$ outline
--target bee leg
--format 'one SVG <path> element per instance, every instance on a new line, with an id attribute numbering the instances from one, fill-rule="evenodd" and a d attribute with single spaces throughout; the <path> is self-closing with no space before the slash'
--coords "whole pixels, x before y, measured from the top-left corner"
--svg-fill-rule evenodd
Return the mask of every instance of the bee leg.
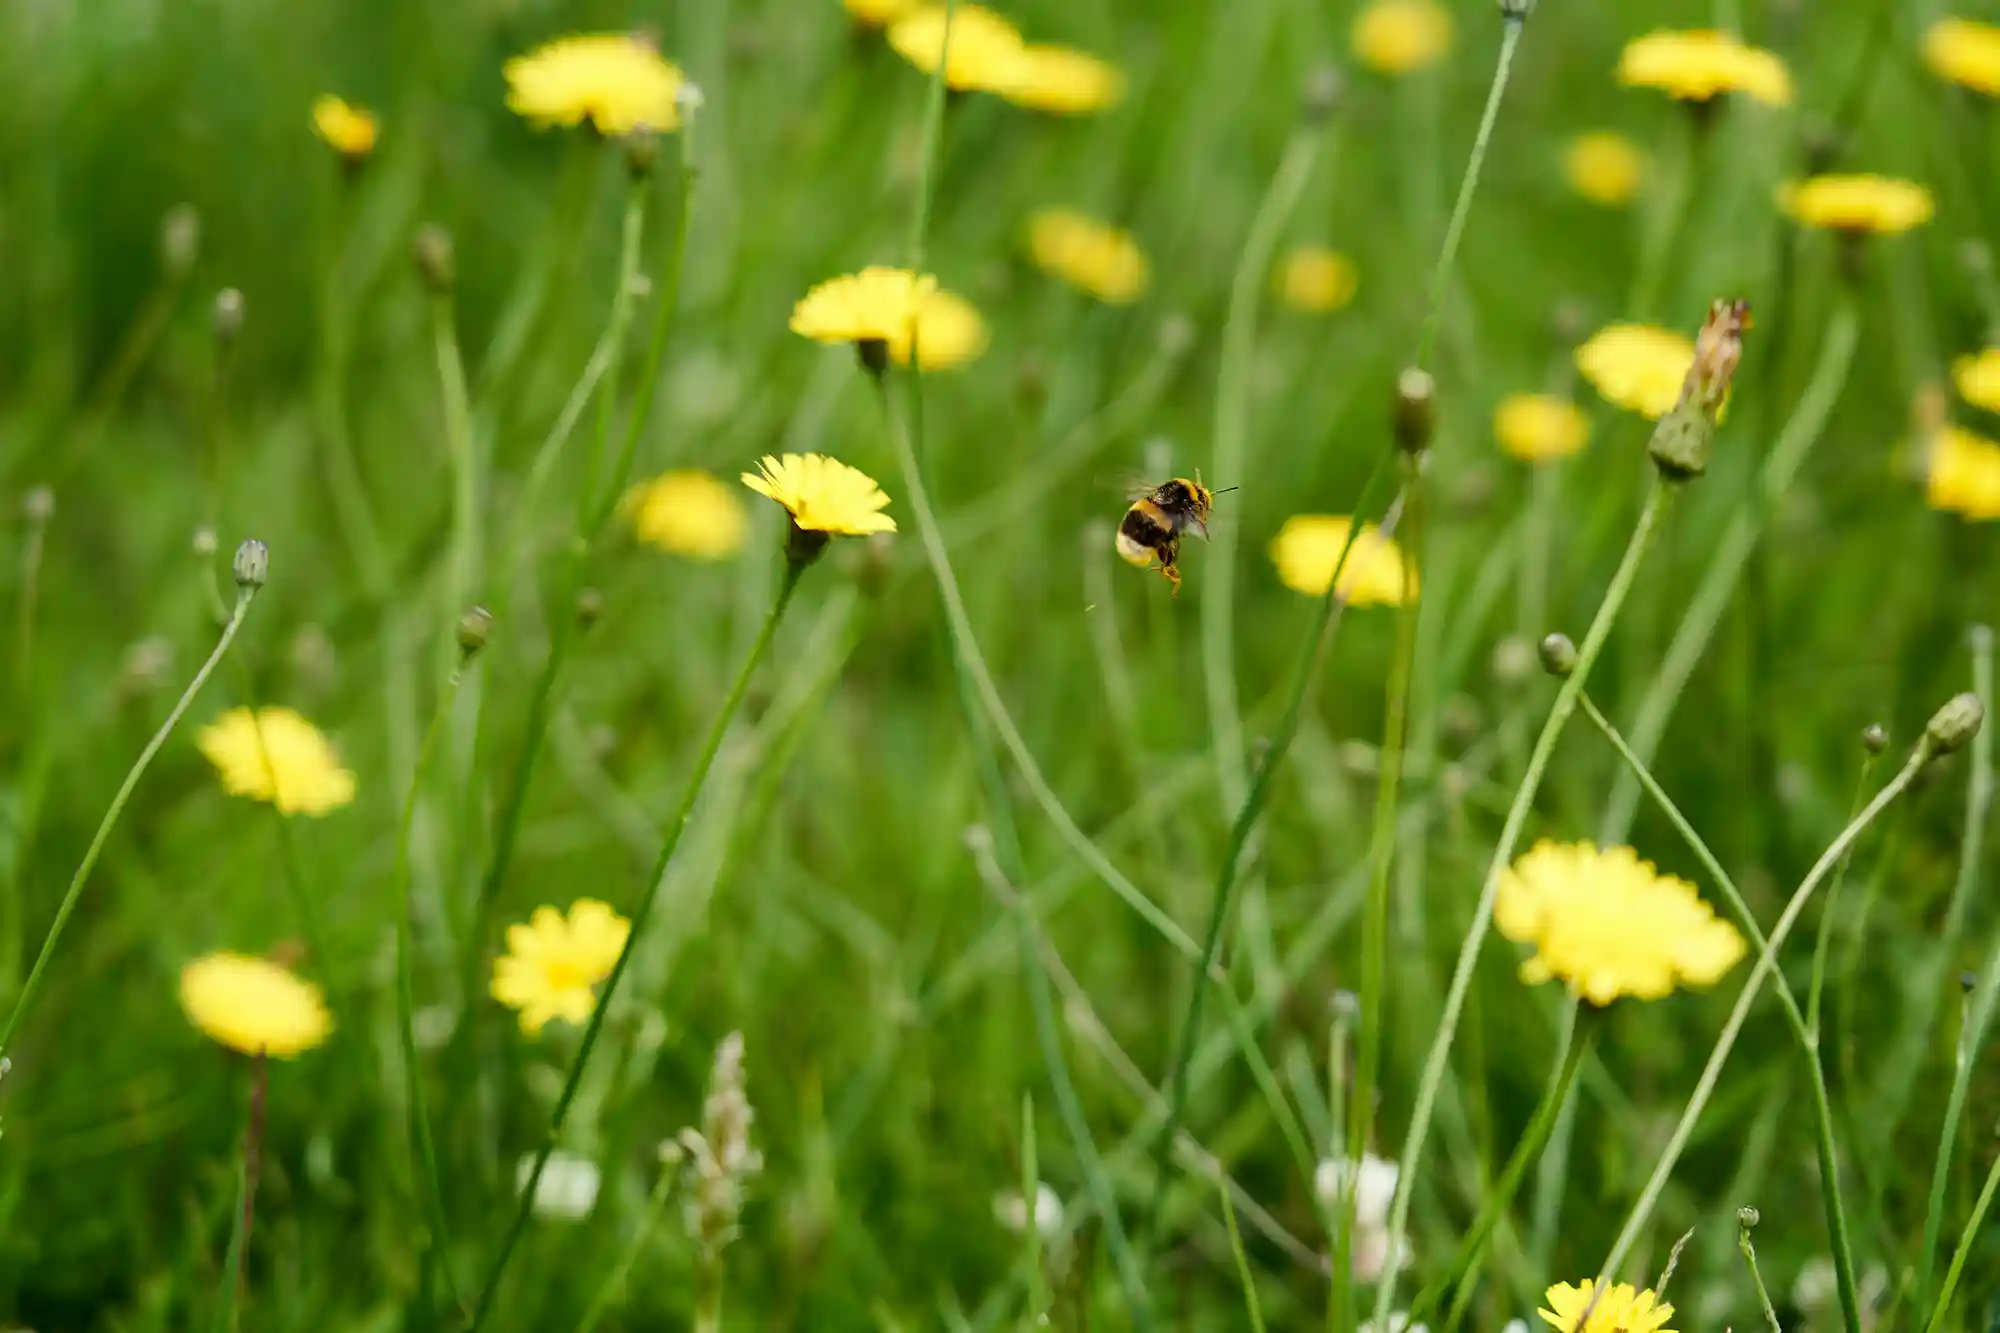
<path id="1" fill-rule="evenodd" d="M 1159 568 L 1162 575 L 1167 578 L 1172 586 L 1172 596 L 1177 599 L 1182 581 L 1176 563 L 1165 563 Z"/>

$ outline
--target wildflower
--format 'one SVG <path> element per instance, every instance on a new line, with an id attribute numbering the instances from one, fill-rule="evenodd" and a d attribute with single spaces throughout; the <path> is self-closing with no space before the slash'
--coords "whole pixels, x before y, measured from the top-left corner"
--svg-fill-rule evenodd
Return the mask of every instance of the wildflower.
<path id="1" fill-rule="evenodd" d="M 377 143 L 378 125 L 375 117 L 363 108 L 352 106 L 337 96 L 323 95 L 314 102 L 312 109 L 313 124 L 317 135 L 346 159 L 357 161 L 368 156 Z"/>
<path id="2" fill-rule="evenodd" d="M 982 4 L 960 4 L 949 14 L 949 47 L 944 78 L 949 88 L 966 91 L 1005 92 L 1019 71 L 1024 43 L 1016 27 Z M 890 24 L 887 40 L 907 61 L 928 75 L 935 72 L 946 41 L 947 10 L 934 4 L 916 10 Z"/>
<path id="3" fill-rule="evenodd" d="M 683 1193 L 684 1226 L 708 1263 L 713 1264 L 736 1235 L 749 1182 L 763 1170 L 763 1157 L 749 1139 L 755 1113 L 747 1098 L 743 1063 L 744 1043 L 741 1032 L 732 1032 L 718 1045 L 699 1129 L 682 1129 L 677 1142 L 685 1164 L 686 1186 Z"/>
<path id="4" fill-rule="evenodd" d="M 1332 313 L 1351 303 L 1358 286 L 1358 275 L 1355 265 L 1348 256 L 1323 246 L 1307 245 L 1295 248 L 1283 259 L 1274 277 L 1274 287 L 1280 299 L 1291 308 L 1310 313 Z"/>
<path id="5" fill-rule="evenodd" d="M 1960 397 L 1969 404 L 1989 412 L 2000 413 L 2000 347 L 1989 347 L 1977 354 L 1959 358 L 1953 364 L 1952 377 Z"/>
<path id="6" fill-rule="evenodd" d="M 1065 1212 L 1060 1196 L 1048 1184 L 1037 1182 L 1032 1211 L 1033 1226 L 1044 1241 L 1052 1241 L 1058 1237 L 1063 1225 Z M 996 1220 L 1008 1231 L 1019 1234 L 1024 1232 L 1029 1223 L 1030 1214 L 1028 1204 L 1017 1190 L 1007 1190 L 996 1196 L 992 1204 Z"/>
<path id="7" fill-rule="evenodd" d="M 1350 37 L 1355 54 L 1366 64 L 1384 75 L 1404 75 L 1436 63 L 1449 49 L 1453 29 L 1448 12 L 1433 0 L 1374 0 L 1355 18 Z"/>
<path id="8" fill-rule="evenodd" d="M 1678 333 L 1648 325 L 1617 323 L 1602 329 L 1575 352 L 1575 362 L 1580 372 L 1604 398 L 1620 407 L 1656 419 L 1666 415 L 1675 405 L 1694 351 L 1693 343 Z"/>
<path id="9" fill-rule="evenodd" d="M 759 463 L 759 473 L 743 473 L 741 479 L 747 487 L 782 504 L 796 529 L 830 535 L 864 535 L 897 530 L 894 518 L 881 512 L 890 501 L 877 482 L 862 472 L 835 459 L 817 454 L 787 454 L 780 457 L 766 455 Z"/>
<path id="10" fill-rule="evenodd" d="M 1673 1316 L 1674 1306 L 1663 1304 L 1652 1290 L 1635 1290 L 1630 1284 L 1620 1283 L 1607 1287 L 1592 1309 L 1590 1300 L 1595 1288 L 1594 1279 L 1579 1284 L 1557 1283 L 1546 1290 L 1545 1297 L 1551 1308 L 1536 1311 L 1542 1319 L 1563 1333 L 1675 1333 L 1664 1325 Z M 1587 1322 L 1580 1322 L 1586 1307 L 1592 1310 Z"/>
<path id="11" fill-rule="evenodd" d="M 536 1215 L 560 1221 L 580 1221 L 589 1215 L 597 1199 L 601 1183 L 601 1171 L 592 1160 L 555 1150 L 550 1154 L 536 1187 L 531 1207 Z M 533 1171 L 535 1154 L 527 1154 L 517 1162 L 516 1190 L 525 1190 Z"/>
<path id="12" fill-rule="evenodd" d="M 1537 952 L 1521 966 L 1522 979 L 1532 984 L 1559 977 L 1579 996 L 1600 1007 L 1626 994 L 1639 999 L 1661 999 L 1680 985 L 1706 986 L 1718 980 L 1740 960 L 1746 948 L 1735 927 L 1718 918 L 1687 881 L 1660 874 L 1627 846 L 1600 851 L 1591 843 L 1560 844 L 1543 839 L 1503 875 L 1495 907 L 1495 924 L 1508 939 L 1534 945 Z"/>
<path id="13" fill-rule="evenodd" d="M 747 526 L 745 511 L 735 492 L 712 474 L 696 470 L 672 471 L 636 488 L 627 500 L 638 539 L 667 552 L 701 560 L 719 560 L 735 554 L 743 544 Z"/>
<path id="14" fill-rule="evenodd" d="M 333 746 L 315 726 L 291 708 L 273 706 L 253 712 L 243 707 L 228 711 L 198 734 L 196 744 L 218 771 L 227 792 L 272 803 L 283 813 L 319 816 L 351 803 L 355 794 L 355 774 L 343 767 Z"/>
<path id="15" fill-rule="evenodd" d="M 1125 77 L 1117 67 L 1089 53 L 1057 45 L 1028 45 L 1017 54 L 1012 70 L 996 89 L 1009 103 L 1061 115 L 1082 115 L 1104 110 L 1120 101 L 1125 91 Z"/>
<path id="16" fill-rule="evenodd" d="M 849 16 L 858 22 L 873 26 L 886 26 L 921 8 L 920 0 L 843 0 L 845 9 Z"/>
<path id="17" fill-rule="evenodd" d="M 1494 424 L 1495 435 L 1508 454 L 1524 462 L 1541 462 L 1562 459 L 1580 452 L 1587 440 L 1590 428 L 1587 416 L 1568 399 L 1545 394 L 1513 394 L 1502 400 L 1496 410 Z"/>
<path id="18" fill-rule="evenodd" d="M 1988 96 L 2000 96 L 2000 27 L 1959 17 L 1945 17 L 1934 22 L 1926 32 L 1923 44 L 1923 58 L 1930 69 L 1941 77 Z"/>
<path id="19" fill-rule="evenodd" d="M 1305 514 L 1290 517 L 1269 547 L 1281 581 L 1297 592 L 1312 596 L 1324 596 L 1353 525 L 1352 518 Z M 1351 606 L 1401 605 L 1404 598 L 1406 572 L 1411 593 L 1419 586 L 1414 569 L 1406 569 L 1406 559 L 1397 544 L 1371 523 L 1363 525 L 1341 572 L 1339 593 Z"/>
<path id="20" fill-rule="evenodd" d="M 1365 1228 L 1385 1226 L 1399 1178 L 1399 1164 L 1365 1153 L 1360 1161 L 1328 1159 L 1319 1161 L 1315 1173 L 1315 1190 L 1323 1204 L 1330 1209 L 1342 1208 L 1352 1181 L 1356 1226 Z"/>
<path id="21" fill-rule="evenodd" d="M 1386 1333 L 1428 1333 L 1427 1324 L 1410 1324 L 1407 1311 L 1396 1311 L 1389 1314 L 1385 1321 Z M 1376 1333 L 1376 1327 L 1371 1320 L 1360 1325 L 1359 1333 Z"/>
<path id="22" fill-rule="evenodd" d="M 1768 104 L 1782 106 L 1792 103 L 1790 73 L 1781 59 L 1770 51 L 1746 45 L 1727 33 L 1711 30 L 1675 31 L 1661 30 L 1634 40 L 1624 48 L 1616 74 L 1623 85 L 1656 88 L 1679 100 L 1707 102 L 1719 94 L 1741 92 Z"/>
<path id="23" fill-rule="evenodd" d="M 1127 304 L 1139 298 L 1149 282 L 1149 264 L 1133 237 L 1127 232 L 1069 210 L 1049 209 L 1036 212 L 1029 221 L 1028 246 L 1034 264 L 1082 291 L 1110 304 Z"/>
<path id="24" fill-rule="evenodd" d="M 1637 192 L 1646 164 L 1645 154 L 1628 139 L 1615 133 L 1599 131 L 1582 134 L 1572 139 L 1565 152 L 1565 174 L 1575 192 L 1590 202 L 1606 207 L 1616 207 L 1629 202 Z"/>
<path id="25" fill-rule="evenodd" d="M 934 277 L 888 267 L 868 267 L 857 274 L 837 277 L 812 288 L 796 305 L 790 320 L 791 331 L 824 343 L 852 342 L 860 348 L 864 362 L 874 368 L 885 359 L 900 365 L 909 364 L 913 341 L 921 370 L 945 370 L 965 364 L 983 352 L 987 339 L 984 321 L 967 300 L 939 288 Z"/>
<path id="26" fill-rule="evenodd" d="M 1946 426 L 1932 434 L 1926 465 L 1927 503 L 1936 510 L 1958 513 L 1977 522 L 2000 519 L 2000 444 L 1958 427 Z"/>
<path id="27" fill-rule="evenodd" d="M 624 33 L 564 37 L 508 61 L 502 69 L 509 87 L 508 108 L 540 125 L 576 126 L 587 120 L 601 135 L 617 137 L 645 128 L 666 133 L 679 127 L 678 95 L 684 82 L 680 69 L 647 43 Z"/>
<path id="28" fill-rule="evenodd" d="M 1929 190 L 1911 181 L 1868 174 L 1820 175 L 1780 188 L 1779 206 L 1803 225 L 1855 234 L 1901 234 L 1930 220 L 1935 210 Z"/>
<path id="29" fill-rule="evenodd" d="M 519 1011 L 522 1032 L 536 1036 L 552 1017 L 581 1024 L 590 1018 L 597 1001 L 593 987 L 608 976 L 629 939 L 630 923 L 601 901 L 581 898 L 573 903 L 566 918 L 549 905 L 536 908 L 528 923 L 509 926 L 506 936 L 508 952 L 495 960 L 490 992 L 498 1002 Z"/>
<path id="30" fill-rule="evenodd" d="M 197 958 L 183 967 L 179 987 L 179 1001 L 191 1022 L 214 1041 L 245 1054 L 290 1058 L 321 1044 L 334 1027 L 318 988 L 273 961 L 220 950 Z"/>

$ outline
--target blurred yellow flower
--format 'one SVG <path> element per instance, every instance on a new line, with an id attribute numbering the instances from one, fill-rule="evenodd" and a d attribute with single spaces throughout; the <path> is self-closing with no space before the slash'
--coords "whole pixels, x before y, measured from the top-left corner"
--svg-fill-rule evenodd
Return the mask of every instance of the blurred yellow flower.
<path id="1" fill-rule="evenodd" d="M 1931 220 L 1934 210 L 1932 196 L 1926 188 L 1911 181 L 1869 174 L 1819 175 L 1779 188 L 1779 207 L 1806 226 L 1852 233 L 1899 234 Z"/>
<path id="2" fill-rule="evenodd" d="M 1352 260 L 1344 254 L 1322 246 L 1307 245 L 1294 248 L 1281 262 L 1274 277 L 1274 287 L 1280 299 L 1292 309 L 1313 313 L 1329 313 L 1345 307 L 1353 298 L 1358 286 L 1358 273 Z"/>
<path id="3" fill-rule="evenodd" d="M 254 713 L 241 707 L 228 711 L 198 734 L 196 745 L 218 771 L 227 792 L 273 803 L 284 814 L 322 815 L 352 802 L 355 794 L 355 774 L 343 767 L 331 743 L 313 724 L 291 708 L 271 706 Z"/>
<path id="4" fill-rule="evenodd" d="M 1956 513 L 1976 521 L 2000 520 L 2000 444 L 1958 427 L 1946 426 L 1932 434 L 1925 466 L 1928 504 L 1936 510 Z"/>
<path id="5" fill-rule="evenodd" d="M 1687 881 L 1659 874 L 1627 846 L 1601 851 L 1592 843 L 1558 844 L 1545 839 L 1516 861 L 1502 878 L 1495 907 L 1494 923 L 1507 938 L 1537 948 L 1521 969 L 1522 979 L 1533 984 L 1558 978 L 1583 999 L 1601 1007 L 1622 996 L 1658 1000 L 1680 986 L 1712 985 L 1741 960 L 1746 948 L 1735 927 L 1717 917 Z"/>
<path id="6" fill-rule="evenodd" d="M 888 267 L 868 267 L 857 274 L 840 276 L 815 286 L 795 306 L 789 326 L 794 333 L 825 343 L 861 344 L 865 360 L 872 344 L 898 364 L 909 363 L 913 336 L 921 370 L 954 369 L 983 353 L 988 339 L 983 319 L 967 300 L 939 288 L 934 277 Z"/>
<path id="7" fill-rule="evenodd" d="M 347 158 L 357 160 L 370 155 L 377 141 L 378 125 L 375 117 L 363 108 L 353 106 L 336 96 L 323 94 L 313 103 L 312 116 L 315 132 L 323 141 Z"/>
<path id="8" fill-rule="evenodd" d="M 1117 103 L 1124 95 L 1125 79 L 1118 67 L 1085 52 L 1057 45 L 1029 45 L 1020 50 L 1012 70 L 997 91 L 1011 103 L 1060 115 L 1082 115 L 1102 110 Z"/>
<path id="9" fill-rule="evenodd" d="M 856 21 L 875 26 L 886 26 L 921 8 L 921 0 L 843 0 L 846 12 Z"/>
<path id="10" fill-rule="evenodd" d="M 841 535 L 861 535 L 896 531 L 895 519 L 883 512 L 890 500 L 873 478 L 849 465 L 821 454 L 786 454 L 781 457 L 767 456 L 760 460 L 758 473 L 743 473 L 740 480 L 751 489 L 778 502 L 789 512 L 793 526 L 805 531 Z"/>
<path id="11" fill-rule="evenodd" d="M 181 972 L 178 997 L 190 1021 L 212 1040 L 245 1054 L 290 1058 L 321 1044 L 332 1030 L 333 1023 L 322 1001 L 320 989 L 279 965 L 264 959 L 224 951 L 207 954 L 188 963 Z"/>
<path id="12" fill-rule="evenodd" d="M 1628 203 L 1635 195 L 1646 166 L 1646 156 L 1629 139 L 1615 133 L 1599 131 L 1582 134 L 1572 139 L 1565 153 L 1565 171 L 1571 187 L 1584 198 L 1601 206 L 1614 207 Z"/>
<path id="13" fill-rule="evenodd" d="M 1960 357 L 1953 363 L 1952 376 L 1960 397 L 1969 404 L 1989 412 L 2000 413 L 2000 347 L 1989 347 L 1974 355 Z"/>
<path id="14" fill-rule="evenodd" d="M 1741 92 L 1770 105 L 1790 105 L 1793 95 L 1789 72 L 1780 58 L 1765 49 L 1748 46 L 1729 34 L 1713 30 L 1671 31 L 1661 30 L 1634 40 L 1623 49 L 1617 72 L 1618 80 L 1624 85 L 1656 88 L 1680 100 L 1707 101 L 1722 93 Z"/>
<path id="15" fill-rule="evenodd" d="M 1599 331 L 1574 353 L 1578 370 L 1604 398 L 1622 408 L 1657 420 L 1674 408 L 1693 361 L 1694 344 L 1681 334 L 1649 325 L 1615 323 Z"/>
<path id="16" fill-rule="evenodd" d="M 1989 96 L 2000 96 L 2000 27 L 1959 17 L 1946 17 L 1933 23 L 1926 33 L 1923 44 L 1924 61 L 1939 76 Z"/>
<path id="17" fill-rule="evenodd" d="M 1303 514 L 1289 518 L 1271 544 L 1270 553 L 1282 582 L 1294 591 L 1311 596 L 1324 596 L 1354 523 L 1350 517 Z M 1375 524 L 1367 522 L 1353 544 L 1340 577 L 1339 592 L 1354 607 L 1403 604 L 1406 572 L 1411 593 L 1420 589 L 1416 571 L 1408 567 L 1402 551 L 1393 539 L 1383 536 Z"/>
<path id="18" fill-rule="evenodd" d="M 699 470 L 680 470 L 667 473 L 634 489 L 627 501 L 638 540 L 670 553 L 702 560 L 719 560 L 735 554 L 743 545 L 748 524 L 745 510 L 735 491 L 714 475 Z"/>
<path id="19" fill-rule="evenodd" d="M 1629 1284 L 1621 1283 L 1607 1287 L 1593 1309 L 1590 1304 L 1596 1281 L 1592 1279 L 1578 1284 L 1557 1284 L 1548 1288 L 1544 1296 L 1551 1308 L 1538 1310 L 1539 1317 L 1563 1333 L 1675 1333 L 1664 1325 L 1673 1315 L 1675 1307 L 1664 1303 L 1650 1289 L 1637 1290 Z M 1587 1323 L 1580 1324 L 1586 1309 L 1592 1310 Z"/>
<path id="20" fill-rule="evenodd" d="M 980 4 L 959 4 L 949 15 L 949 51 L 945 72 L 946 86 L 957 90 L 1005 92 L 1018 71 L 1024 44 L 1018 28 Z M 924 73 L 934 73 L 946 41 L 947 10 L 933 3 L 903 16 L 888 28 L 888 41 L 899 54 Z"/>
<path id="21" fill-rule="evenodd" d="M 1382 74 L 1404 75 L 1435 63 L 1448 52 L 1453 31 L 1449 14 L 1436 0 L 1372 0 L 1355 18 L 1350 34 L 1354 53 L 1365 63 Z"/>
<path id="22" fill-rule="evenodd" d="M 1494 433 L 1505 451 L 1517 459 L 1528 462 L 1551 461 L 1569 457 L 1580 451 L 1587 441 L 1590 427 L 1588 417 L 1571 401 L 1551 394 L 1513 394 L 1501 401 L 1495 412 Z"/>
<path id="23" fill-rule="evenodd" d="M 594 987 L 610 974 L 629 937 L 630 923 L 600 900 L 580 899 L 573 903 L 566 918 L 549 905 L 536 908 L 528 923 L 511 925 L 506 932 L 507 952 L 495 959 L 490 991 L 496 1001 L 519 1012 L 522 1032 L 535 1036 L 553 1017 L 578 1024 L 589 1020 L 596 1003 Z"/>
<path id="24" fill-rule="evenodd" d="M 506 62 L 502 69 L 508 86 L 508 108 L 540 125 L 575 126 L 587 120 L 604 136 L 622 136 L 643 128 L 666 132 L 679 128 L 678 96 L 683 84 L 682 72 L 649 44 L 625 33 L 563 37 Z"/>
<path id="25" fill-rule="evenodd" d="M 1027 237 L 1029 253 L 1037 266 L 1082 291 L 1110 304 L 1127 304 L 1144 293 L 1149 281 L 1149 264 L 1133 237 L 1127 232 L 1067 209 L 1040 210 L 1030 218 Z"/>

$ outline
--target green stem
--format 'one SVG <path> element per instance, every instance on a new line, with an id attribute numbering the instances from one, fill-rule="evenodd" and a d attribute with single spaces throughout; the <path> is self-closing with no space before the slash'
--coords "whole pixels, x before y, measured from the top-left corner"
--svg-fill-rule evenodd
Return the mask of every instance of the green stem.
<path id="1" fill-rule="evenodd" d="M 468 1330 L 482 1327 L 529 1216 L 541 1178 L 560 1135 L 619 984 L 642 937 L 660 888 L 717 756 L 754 675 L 770 647 L 779 624 L 795 593 L 805 566 L 788 561 L 774 602 L 695 760 L 679 806 L 664 827 L 660 848 L 631 916 L 628 938 L 602 988 L 551 1116 L 548 1129 L 520 1195 L 499 1253 L 481 1285 Z"/>
<path id="2" fill-rule="evenodd" d="M 34 963 L 14 1005 L 0 1031 L 0 1054 L 8 1050 L 48 967 L 62 933 L 109 836 L 142 777 L 235 639 L 258 588 L 247 585 L 240 587 L 233 612 L 223 628 L 217 644 L 131 767 L 113 798 L 75 872 Z"/>
<path id="3" fill-rule="evenodd" d="M 25 530 L 22 549 L 16 619 L 14 691 L 18 718 L 27 719 L 34 717 L 34 645 L 38 621 L 40 577 L 44 559 L 47 528 L 51 517 L 50 508 L 38 500 L 24 505 Z M 40 495 L 52 498 L 52 493 L 43 490 Z"/>
<path id="4" fill-rule="evenodd" d="M 1851 857 L 1842 861 L 1828 887 L 1816 937 L 1805 1016 L 1806 1025 L 1816 1047 L 1822 1032 L 1822 1006 L 1826 973 L 1837 915 L 1836 906 L 1851 863 Z M 1850 820 L 1858 813 L 1867 796 L 1869 780 L 1874 772 L 1876 756 L 1872 752 L 1864 758 L 1849 810 Z"/>
<path id="5" fill-rule="evenodd" d="M 673 1169 L 663 1168 L 651 1194 L 646 1215 L 593 1298 L 575 1333 L 592 1333 L 624 1290 L 639 1257 L 657 1229 L 673 1190 L 675 1175 Z"/>
<path id="6" fill-rule="evenodd" d="M 1772 1333 L 1783 1333 L 1757 1263 L 1751 1232 L 1756 1218 L 1756 1209 L 1746 1207 L 1738 1211 L 1738 1247 L 1744 1259 L 1765 1320 Z"/>
<path id="7" fill-rule="evenodd" d="M 2000 1157 L 1990 1167 L 1947 1270 L 1936 1302 L 1925 1326 L 1925 1333 L 1941 1333 L 1943 1321 L 1974 1242 L 1978 1237 L 1986 1215 L 2000 1186 Z"/>
<path id="8" fill-rule="evenodd" d="M 1220 1199 L 1231 1249 L 1247 1308 L 1247 1313 L 1253 1333 L 1265 1333 L 1266 1327 L 1255 1285 L 1254 1276 L 1245 1252 L 1227 1185 L 1219 1188 Z"/>
<path id="9" fill-rule="evenodd" d="M 452 464 L 454 480 L 453 522 L 443 621 L 446 628 L 442 646 L 443 676 L 449 676 L 455 665 L 457 646 L 451 628 L 470 601 L 479 566 L 481 528 L 479 462 L 473 433 L 465 375 L 456 333 L 453 302 L 448 290 L 439 292 L 432 297 L 432 324 L 434 351 L 439 375 L 446 449 Z"/>
<path id="10" fill-rule="evenodd" d="M 231 1228 L 222 1277 L 223 1287 L 216 1322 L 217 1333 L 231 1333 L 236 1328 L 245 1256 L 252 1230 L 266 1112 L 268 1076 L 268 1060 L 261 1052 L 251 1057 L 251 1083 Z"/>

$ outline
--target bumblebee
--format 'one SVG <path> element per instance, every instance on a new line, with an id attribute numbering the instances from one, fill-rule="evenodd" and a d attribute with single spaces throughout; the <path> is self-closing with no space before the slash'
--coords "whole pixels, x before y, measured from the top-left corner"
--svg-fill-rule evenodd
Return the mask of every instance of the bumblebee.
<path id="1" fill-rule="evenodd" d="M 1188 529 L 1207 539 L 1206 523 L 1213 506 L 1214 496 L 1236 488 L 1213 492 L 1196 480 L 1177 478 L 1144 489 L 1123 517 L 1116 536 L 1116 550 L 1125 561 L 1143 568 L 1156 568 L 1170 581 L 1177 597 L 1181 581 L 1177 565 L 1181 534 Z"/>

